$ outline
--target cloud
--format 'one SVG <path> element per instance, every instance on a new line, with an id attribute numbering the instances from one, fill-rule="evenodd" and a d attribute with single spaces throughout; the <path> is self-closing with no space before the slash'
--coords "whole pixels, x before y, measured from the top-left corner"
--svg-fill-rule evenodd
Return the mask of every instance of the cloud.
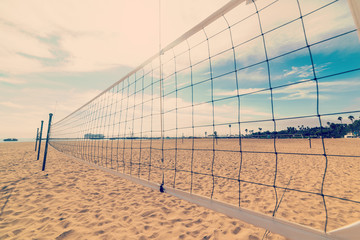
<path id="1" fill-rule="evenodd" d="M 109 0 L 106 4 L 96 1 L 50 1 L 44 2 L 36 0 L 26 1 L 1 1 L 0 6 L 0 29 L 4 34 L 0 41 L 0 64 L 8 72 L 14 74 L 32 72 L 57 71 L 93 71 L 106 69 L 121 65 L 125 65 L 135 67 L 157 52 L 159 44 L 158 1 L 139 0 L 131 1 L 121 1 Z M 225 3 L 214 1 L 195 1 L 186 0 L 179 3 L 162 3 L 162 37 L 163 47 Z M 201 9 L 201 12 L 192 12 L 188 9 Z"/>
<path id="2" fill-rule="evenodd" d="M 276 1 L 269 7 L 260 12 L 260 17 L 265 35 L 265 43 L 268 57 L 272 58 L 297 49 L 306 47 L 306 44 L 297 1 L 290 0 L 288 1 Z M 208 74 L 209 63 L 207 61 L 210 51 L 213 74 L 217 76 L 232 70 L 229 66 L 234 65 L 233 60 L 233 53 L 230 38 L 230 31 L 228 31 L 225 19 L 220 18 L 212 24 L 205 28 L 209 42 L 210 50 L 208 48 L 205 34 L 201 31 L 193 36 L 189 39 L 191 50 L 190 54 L 195 62 L 204 61 L 200 68 L 196 66 L 199 73 Z M 266 60 L 264 46 L 259 26 L 259 22 L 256 14 L 244 20 L 239 22 L 240 19 L 245 18 L 255 12 L 253 4 L 246 5 L 242 5 L 225 14 L 225 17 L 232 26 L 231 30 L 233 42 L 235 46 L 236 64 L 237 68 L 243 68 Z M 336 2 L 322 9 L 326 3 L 322 2 L 305 1 L 301 3 L 303 15 L 315 10 L 318 10 L 304 17 L 306 33 L 308 38 L 314 43 L 344 32 L 355 29 L 351 15 L 345 1 Z M 238 72 L 239 81 L 247 82 L 266 81 L 268 77 L 267 73 L 264 69 L 251 67 L 242 70 Z M 313 75 L 311 65 L 305 65 L 300 67 L 294 66 L 289 70 L 282 73 L 284 75 L 272 76 L 272 80 L 278 80 L 287 77 L 308 78 Z M 317 51 L 328 53 L 343 47 L 333 43 L 326 47 L 316 46 Z M 320 66 L 315 65 L 317 73 L 325 71 L 331 63 Z M 296 54 L 304 55 L 308 54 L 307 51 L 300 51 Z M 287 23 L 296 19 L 296 21 L 278 28 L 277 27 Z M 305 97 L 302 95 L 293 95 L 294 98 Z M 325 21 L 321 19 L 322 17 L 328 20 Z M 226 75 L 221 78 L 226 80 Z M 185 67 L 187 62 L 183 60 Z M 279 12 L 284 14 L 273 14 Z M 171 68 L 167 73 L 170 74 Z M 260 6 L 262 3 L 256 3 Z M 275 31 L 269 31 L 275 28 Z M 221 55 L 213 56 L 220 53 Z"/>
<path id="3" fill-rule="evenodd" d="M 259 67 L 254 70 L 246 69 L 238 72 L 238 77 L 239 81 L 267 81 L 268 79 L 268 75 L 265 75 L 264 72 L 264 68 L 260 67 Z"/>
<path id="4" fill-rule="evenodd" d="M 100 90 L 89 90 L 83 91 L 76 89 L 67 89 L 45 88 L 24 88 L 20 90 L 21 96 L 17 98 L 17 102 L 21 103 L 25 106 L 29 107 L 29 105 L 40 106 L 48 111 L 55 111 L 55 107 L 57 112 L 56 115 L 57 118 L 63 117 L 69 113 L 87 102 L 93 98 L 101 92 Z M 30 99 L 34 100 L 30 103 L 28 102 L 29 98 Z M 41 93 L 39 96 L 39 92 Z M 60 102 L 57 104 L 56 102 Z"/>
<path id="5" fill-rule="evenodd" d="M 313 77 L 313 70 L 312 65 L 306 65 L 300 67 L 292 66 L 290 71 L 288 70 L 284 70 L 284 72 L 283 76 L 286 77 L 292 75 L 293 75 L 300 78 L 304 78 Z M 327 64 L 325 64 L 321 66 L 314 65 L 315 68 L 317 73 L 321 72 L 327 69 Z"/>
<path id="6" fill-rule="evenodd" d="M 296 84 L 281 88 L 274 89 L 275 99 L 278 100 L 288 100 L 309 99 L 317 99 L 317 93 L 316 86 L 314 81 L 307 81 L 307 82 Z M 356 80 L 345 80 L 343 81 L 337 81 L 325 82 L 319 81 L 318 85 L 319 89 L 320 99 L 325 100 L 330 99 L 334 94 L 342 92 L 347 92 L 351 91 L 355 88 L 360 87 L 360 82 Z"/>
<path id="7" fill-rule="evenodd" d="M 36 72 L 48 70 L 48 66 L 62 65 L 61 63 L 67 55 L 58 45 L 57 36 L 52 35 L 43 37 L 35 34 L 21 27 L 0 18 L 0 29 L 6 33 L 0 40 L 0 62 L 4 70 L 12 74 L 22 74 L 32 72 Z"/>
<path id="8" fill-rule="evenodd" d="M 297 83 L 287 86 L 273 89 L 274 98 L 277 100 L 287 100 L 310 99 L 315 99 L 317 98 L 315 81 L 309 81 L 304 79 Z M 320 81 L 318 82 L 320 97 L 323 100 L 330 99 L 332 95 L 337 93 L 353 91 L 353 89 L 360 87 L 360 82 L 356 79 L 347 79 L 349 80 L 329 81 L 328 82 Z M 261 88 L 243 88 L 239 90 L 239 96 L 246 94 L 256 93 L 257 95 L 262 94 L 268 94 L 268 91 L 261 91 L 267 89 Z M 214 96 L 221 96 L 225 97 L 230 96 L 237 96 L 237 90 L 229 91 L 219 91 L 214 92 Z M 302 71 L 294 71 L 292 74 L 302 74 Z M 298 68 L 302 70 L 302 67 Z"/>
<path id="9" fill-rule="evenodd" d="M 0 75 L 0 83 L 7 83 L 11 84 L 18 85 L 25 83 L 26 81 L 22 79 L 9 77 L 1 77 Z"/>
<path id="10" fill-rule="evenodd" d="M 158 10 L 157 1 L 110 1 L 106 4 L 95 1 L 50 1 L 44 2 L 33 0 L 24 2 L 20 1 L 1 1 L 0 6 L 0 28 L 4 35 L 0 40 L 0 65 L 8 72 L 13 74 L 50 71 L 91 71 L 102 70 L 121 65 L 136 66 L 158 51 Z M 225 3 L 216 1 L 193 1 L 187 0 L 180 3 L 171 2 L 164 2 L 162 6 L 162 41 L 164 46 L 216 10 Z M 334 7 L 329 7 L 314 14 L 313 18 L 308 16 L 309 22 L 319 20 L 326 12 L 327 24 L 321 26 L 321 31 L 315 27 L 319 24 L 308 24 L 307 29 L 312 36 L 323 34 L 327 35 L 337 33 L 342 29 L 352 26 L 351 17 L 346 17 L 345 11 L 339 11 Z M 294 1 L 279 1 L 260 13 L 265 31 L 296 18 L 299 14 Z M 293 34 L 297 31 L 286 31 L 284 26 L 273 37 L 270 33 L 266 40 L 270 56 L 278 54 L 296 45 L 295 41 L 304 38 Z M 259 60 L 264 60 L 264 53 L 261 37 L 244 45 L 235 49 L 238 60 L 238 66 L 250 64 Z M 240 43 L 260 34 L 256 15 L 241 23 L 234 25 L 232 30 L 234 45 Z M 213 55 L 231 47 L 230 30 L 210 38 L 210 50 Z M 231 25 L 238 21 L 240 16 L 246 17 L 254 12 L 254 4 L 242 4 L 224 16 Z M 227 27 L 225 19 L 221 18 L 204 29 L 208 35 L 212 36 Z M 193 49 L 193 62 L 198 56 L 202 59 L 208 57 L 207 42 L 199 53 L 195 53 L 200 46 Z M 177 58 L 177 70 L 187 66 L 188 56 Z M 204 40 L 205 36 L 202 31 L 189 38 L 190 43 L 195 39 Z M 185 42 L 175 47 L 174 52 L 179 53 L 188 47 Z M 231 57 L 232 51 L 217 57 L 218 61 Z M 274 10 L 285 13 L 274 16 Z M 345 8 L 344 3 L 338 3 Z M 68 10 L 71 5 L 72 12 Z"/>
<path id="11" fill-rule="evenodd" d="M 0 102 L 0 106 L 1 105 L 8 108 L 22 109 L 25 108 L 21 105 L 17 104 L 7 101 L 5 102 Z"/>
<path id="12" fill-rule="evenodd" d="M 54 113 L 54 122 L 58 121 L 100 93 L 100 90 L 87 90 L 87 91 L 75 89 L 41 88 L 25 87 L 12 92 L 8 100 L 4 97 L 0 97 L 0 110 L 1 108 L 0 123 L 1 126 L 7 126 L 0 129 L 0 136 L 29 137 L 33 137 L 35 134 L 36 128 L 39 127 L 40 120 L 47 122 L 49 112 Z"/>
<path id="13" fill-rule="evenodd" d="M 0 65 L 7 76 L 0 76 L 0 82 L 20 85 L 28 81 L 24 78 L 32 73 L 55 72 L 63 76 L 70 72 L 84 73 L 110 69 L 120 65 L 135 67 L 157 52 L 159 47 L 158 36 L 159 31 L 157 1 L 140 0 L 128 1 L 109 0 L 105 3 L 97 1 L 73 1 L 69 0 L 61 1 L 50 0 L 45 2 L 38 0 L 23 1 L 13 0 L 0 1 L 0 30 L 3 34 L 0 40 Z M 44 117 L 41 113 L 54 109 L 58 100 L 56 120 L 64 116 L 93 97 L 100 92 L 96 90 L 84 91 L 74 84 L 68 90 L 29 86 L 19 90 L 20 97 L 12 101 L 2 100 L 2 106 L 24 106 L 27 111 L 22 114 L 22 118 L 33 118 L 33 123 Z M 182 1 L 162 1 L 162 47 L 170 42 L 223 5 L 225 2 L 204 0 L 199 1 L 186 0 Z M 342 32 L 354 28 L 345 0 L 333 5 L 304 18 L 307 34 L 311 43 Z M 303 31 L 298 21 L 265 36 L 269 57 L 273 57 L 292 49 L 304 46 Z M 224 16 L 233 25 L 232 32 L 235 45 L 260 35 L 257 15 L 235 25 L 240 19 L 254 13 L 254 4 L 242 4 Z M 266 10 L 261 12 L 261 20 L 265 31 L 298 17 L 296 7 L 296 1 L 278 1 Z M 262 37 L 258 37 L 247 43 L 236 47 L 237 67 L 241 68 L 265 60 Z M 210 40 L 210 54 L 216 54 L 231 47 L 230 35 L 224 18 L 220 18 L 214 24 L 205 28 L 206 33 L 211 36 L 226 28 L 226 30 Z M 298 83 L 297 87 L 276 90 L 284 100 L 313 98 L 312 87 Z M 267 79 L 267 75 L 259 69 L 240 71 L 238 77 L 246 83 L 259 82 Z M 217 119 L 223 123 L 235 120 L 233 108 L 219 105 Z M 194 64 L 196 59 L 208 58 L 208 46 L 205 42 L 203 45 L 192 49 L 191 56 Z M 295 67 L 282 74 L 306 78 L 309 73 L 309 66 Z M 321 93 L 344 91 L 350 86 L 334 85 L 320 83 Z M 189 66 L 189 53 L 185 53 L 177 56 L 177 71 Z M 233 57 L 232 48 L 229 51 L 211 59 L 219 66 Z M 208 122 L 209 105 L 202 105 L 203 109 L 198 109 L 199 123 Z M 263 116 L 267 115 L 258 108 L 242 108 L 246 116 Z M 315 3 L 316 8 L 308 7 L 312 1 L 302 1 L 303 13 L 307 13 L 326 3 L 320 1 Z M 188 39 L 191 46 L 205 39 L 203 31 Z M 230 96 L 236 94 L 233 89 L 215 91 L 215 96 Z M 239 93 L 244 94 L 259 90 L 259 85 L 254 84 L 250 87 L 241 89 Z M 177 55 L 188 49 L 188 45 L 184 42 L 173 49 Z M 167 103 L 191 104 L 183 99 L 169 99 Z M 172 58 L 172 50 L 164 54 L 164 62 Z M 175 68 L 169 63 L 169 68 L 163 71 L 169 75 Z M 18 117 L 19 112 L 6 112 Z M 152 67 L 156 68 L 156 59 Z M 256 1 L 259 6 L 263 1 Z M 330 51 L 337 46 L 331 46 Z M 40 79 L 33 79 L 38 83 Z M 155 70 L 154 77 L 158 76 Z M 12 122 L 9 117 L 8 124 Z M 205 64 L 208 69 L 209 64 Z"/>
<path id="14" fill-rule="evenodd" d="M 25 30 L 18 26 L 13 23 L 7 21 L 0 17 L 0 28 L 4 33 L 0 40 L 0 47 L 1 45 L 3 50 L 1 53 L 3 54 L 7 52 L 9 54 L 20 52 L 31 55 L 46 58 L 53 57 L 49 50 L 47 45 L 38 38 L 35 34 Z"/>
<path id="15" fill-rule="evenodd" d="M 273 89 L 273 92 L 275 100 L 286 100 L 309 99 L 315 99 L 317 98 L 315 85 L 314 82 L 307 82 L 298 84 Z M 239 95 L 249 94 L 256 93 L 256 95 L 269 94 L 268 90 L 262 88 L 248 88 L 246 89 L 239 89 Z M 237 96 L 237 89 L 232 91 L 218 92 L 214 93 L 215 96 L 224 96 L 222 97 L 231 96 Z M 326 97 L 322 95 L 321 98 L 325 99 Z M 320 92 L 326 92 L 325 89 Z M 263 92 L 262 90 L 267 90 Z"/>
<path id="16" fill-rule="evenodd" d="M 298 67 L 291 67 L 291 71 L 284 70 L 285 73 L 284 74 L 285 77 L 291 75 L 296 75 L 296 76 L 305 78 L 313 75 L 312 70 L 312 66 L 310 65 L 306 66 Z"/>
<path id="17" fill-rule="evenodd" d="M 219 92 L 215 92 L 214 95 L 215 96 L 235 96 L 239 94 L 240 95 L 242 95 L 250 93 L 258 92 L 264 89 L 258 88 L 248 88 L 246 89 L 242 89 L 230 91 Z"/>
<path id="18" fill-rule="evenodd" d="M 151 95 L 144 93 L 140 93 L 135 99 L 133 96 L 127 97 L 127 91 L 124 92 L 114 93 L 110 91 L 99 97 L 79 111 L 85 114 L 94 114 L 94 110 L 93 106 L 98 106 L 97 104 L 108 103 L 108 107 L 100 108 L 103 109 L 95 114 L 100 114 L 101 118 L 96 118 L 89 123 L 90 118 L 79 118 L 85 120 L 77 126 L 80 128 L 87 124 L 96 124 L 99 126 L 94 133 L 104 133 L 108 136 L 112 137 L 119 136 L 130 136 L 133 132 L 136 137 L 145 134 L 150 135 L 150 131 L 155 136 L 160 136 L 160 103 L 158 94 Z M 174 136 L 177 128 L 179 134 L 183 133 L 187 136 L 192 134 L 192 126 L 194 125 L 197 132 L 212 131 L 212 121 L 214 121 L 217 129 L 222 129 L 222 125 L 237 122 L 237 105 L 231 105 L 224 103 L 216 103 L 214 107 L 209 103 L 192 106 L 191 102 L 186 101 L 182 98 L 170 97 L 165 97 L 163 104 L 164 120 L 164 130 L 167 136 Z M 257 118 L 269 118 L 271 114 L 250 106 L 241 106 L 241 121 L 245 121 Z M 82 134 L 82 132 L 74 130 L 70 133 L 73 138 L 77 134 Z M 75 114 L 70 121 L 74 121 L 81 115 Z M 215 111 L 214 120 L 212 114 L 213 109 Z M 101 122 L 95 119 L 103 119 Z M 109 125 L 107 123 L 116 123 Z M 113 112 L 110 116 L 109 112 Z"/>
<path id="19" fill-rule="evenodd" d="M 131 15 L 127 10 L 135 5 L 114 1 L 109 4 L 105 4 L 94 1 L 86 1 L 87 8 L 84 8 L 85 1 L 69 2 L 50 1 L 45 3 L 38 1 L 30 1 L 23 3 L 16 1 L 6 1 L 0 4 L 0 15 L 7 20 L 1 20 L 0 29 L 5 33 L 0 42 L 0 48 L 4 49 L 0 54 L 0 63 L 8 63 L 2 65 L 8 72 L 17 73 L 52 71 L 94 71 L 113 67 L 120 64 L 132 65 L 140 63 L 157 49 L 154 44 L 156 37 L 152 39 L 147 36 L 155 29 L 150 25 L 154 25 L 154 8 L 149 1 L 144 1 L 138 11 Z M 155 48 L 149 51 L 149 41 L 153 44 Z M 140 21 L 141 17 L 149 18 L 147 22 Z M 68 11 L 70 4 L 72 11 Z M 129 24 L 130 21 L 137 24 Z M 144 37 L 148 41 L 143 41 Z"/>

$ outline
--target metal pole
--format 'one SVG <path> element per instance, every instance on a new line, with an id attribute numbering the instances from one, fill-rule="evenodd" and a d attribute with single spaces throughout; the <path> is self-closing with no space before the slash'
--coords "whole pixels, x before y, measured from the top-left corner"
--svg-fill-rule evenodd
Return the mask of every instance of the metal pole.
<path id="1" fill-rule="evenodd" d="M 48 128 L 46 141 L 45 145 L 44 156 L 42 170 L 43 172 L 45 169 L 46 162 L 47 152 L 49 139 L 51 126 L 51 122 L 53 114 L 51 113 L 50 112 L 49 117 Z"/>
<path id="2" fill-rule="evenodd" d="M 38 149 L 37 160 L 39 160 L 41 146 L 42 134 L 43 126 L 43 122 L 44 122 L 42 119 L 41 124 L 40 132 L 39 139 L 39 145 Z"/>
<path id="3" fill-rule="evenodd" d="M 39 134 L 39 128 L 37 128 L 37 131 L 35 145 L 35 153 L 37 149 L 38 136 Z"/>

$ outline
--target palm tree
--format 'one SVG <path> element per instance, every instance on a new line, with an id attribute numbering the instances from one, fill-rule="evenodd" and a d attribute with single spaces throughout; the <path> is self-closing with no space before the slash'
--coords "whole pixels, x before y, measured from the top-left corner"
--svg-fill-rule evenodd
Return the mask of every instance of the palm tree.
<path id="1" fill-rule="evenodd" d="M 246 134 L 247 136 L 248 130 L 248 129 L 245 129 Z"/>
<path id="2" fill-rule="evenodd" d="M 352 123 L 353 125 L 354 116 L 350 115 L 348 118 Z M 354 135 L 354 131 L 353 127 L 355 126 L 351 125 L 350 124 L 350 128 L 353 135 Z"/>
<path id="3" fill-rule="evenodd" d="M 338 119 L 341 123 L 342 125 L 342 119 L 344 119 L 340 116 L 339 115 Z"/>
<path id="4" fill-rule="evenodd" d="M 205 139 L 207 136 L 207 132 L 205 130 Z"/>
<path id="5" fill-rule="evenodd" d="M 216 145 L 218 142 L 217 138 L 218 134 L 217 136 L 217 131 L 214 131 L 214 136 L 216 141 Z"/>
<path id="6" fill-rule="evenodd" d="M 259 139 L 261 134 L 262 128 L 261 127 L 257 128 L 259 129 Z"/>
<path id="7" fill-rule="evenodd" d="M 351 115 L 347 118 L 353 123 L 354 118 L 355 117 Z"/>
<path id="8" fill-rule="evenodd" d="M 229 124 L 229 135 L 231 138 L 231 124 Z"/>

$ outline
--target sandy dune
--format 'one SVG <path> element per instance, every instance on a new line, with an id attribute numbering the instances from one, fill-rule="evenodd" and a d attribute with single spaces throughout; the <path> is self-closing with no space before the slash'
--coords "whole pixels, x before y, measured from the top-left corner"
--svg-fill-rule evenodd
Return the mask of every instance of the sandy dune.
<path id="1" fill-rule="evenodd" d="M 41 172 L 42 156 L 41 161 L 37 161 L 33 143 L 0 143 L 0 187 L 1 191 L 0 208 L 0 239 L 249 239 L 253 240 L 262 238 L 265 230 L 170 196 L 135 184 L 93 168 L 50 147 L 46 171 Z M 283 154 L 278 156 L 278 166 L 277 185 L 317 192 L 321 186 L 322 175 L 324 170 L 324 157 L 308 155 L 304 156 Z M 360 164 L 357 157 L 333 157 L 328 157 L 328 168 L 324 194 L 336 195 L 360 201 Z M 322 229 L 324 224 L 324 210 L 322 198 L 303 193 L 278 191 L 278 197 L 284 196 L 276 216 L 317 228 Z M 274 167 L 273 154 L 243 153 L 242 179 L 269 184 L 273 181 Z M 275 195 L 272 188 L 245 183 L 241 185 L 241 206 L 268 214 L 273 214 Z M 326 198 L 329 218 L 328 230 L 354 222 L 360 218 L 359 204 Z M 150 169 L 135 164 L 135 159 L 139 159 L 139 151 L 115 153 L 126 157 L 125 166 L 120 162 L 113 162 L 115 151 L 109 147 L 113 142 L 101 148 L 103 157 L 96 160 L 99 164 L 147 178 Z M 220 176 L 236 177 L 238 173 L 238 155 L 230 150 L 239 147 L 233 140 L 221 140 L 216 149 L 227 149 L 231 152 L 216 152 L 215 174 Z M 238 191 L 238 183 L 216 179 L 214 198 L 236 205 L 239 204 Z M 327 154 L 331 154 L 359 156 L 359 140 L 336 140 L 330 139 L 326 141 Z M 322 151 L 322 143 L 315 139 L 311 149 L 306 148 L 308 142 L 304 139 L 291 141 L 278 140 L 278 152 L 293 152 L 310 151 L 316 154 Z M 212 187 L 212 177 L 196 173 L 193 177 L 193 192 L 209 197 Z M 165 171 L 165 184 L 189 191 L 190 175 L 179 172 L 176 177 L 169 171 Z M 196 151 L 194 155 L 193 171 L 209 171 L 209 160 L 212 156 L 206 151 Z M 258 143 L 260 140 L 249 140 L 243 143 L 243 151 L 255 151 L 271 151 L 272 141 Z M 177 169 L 188 168 L 189 151 L 184 151 L 177 156 Z M 161 176 L 160 169 L 153 168 L 151 172 L 153 181 L 158 181 Z M 169 169 L 174 163 L 171 157 L 174 152 L 167 151 L 166 165 Z M 210 145 L 205 141 L 196 141 L 196 148 L 206 149 Z M 265 239 L 285 239 L 272 233 Z M 182 147 L 186 149 L 191 147 L 191 143 L 185 141 Z M 153 152 L 153 165 L 160 164 L 155 161 L 157 152 Z M 149 160 L 144 150 L 141 159 Z M 170 140 L 166 144 L 174 144 Z M 129 153 L 132 159 L 129 163 Z M 144 141 L 142 147 L 147 146 Z"/>
<path id="2" fill-rule="evenodd" d="M 92 168 L 62 154 L 52 148 L 49 149 L 46 173 L 41 171 L 42 161 L 35 161 L 34 145 L 30 143 L 0 143 L 1 194 L 0 239 L 249 239 L 253 240 L 261 238 L 265 230 L 250 225 L 178 199 L 167 194 L 162 194 Z M 274 233 L 267 239 L 280 239 Z"/>
<path id="3" fill-rule="evenodd" d="M 164 145 L 164 164 L 160 161 L 162 157 L 161 144 L 160 140 L 128 140 L 115 141 L 99 140 L 92 140 L 73 142 L 62 142 L 56 146 L 61 150 L 101 166 L 109 168 L 158 183 L 162 183 L 162 176 L 164 176 L 165 187 L 172 187 L 209 197 L 213 194 L 213 198 L 230 204 L 250 209 L 272 216 L 275 206 L 280 203 L 275 215 L 280 218 L 322 230 L 330 231 L 354 222 L 360 219 L 359 207 L 360 195 L 360 139 L 324 139 L 324 145 L 321 139 L 311 139 L 311 149 L 308 139 L 275 139 L 276 155 L 273 139 L 241 139 L 242 154 L 238 153 L 240 149 L 237 139 L 218 139 L 218 143 L 213 144 L 213 139 L 189 139 L 182 140 L 166 139 Z M 320 195 L 322 187 L 325 198 Z M 274 179 L 277 189 L 273 189 Z M 344 201 L 339 199 L 348 199 L 353 201 Z M 241 180 L 240 185 L 238 181 L 239 175 Z"/>

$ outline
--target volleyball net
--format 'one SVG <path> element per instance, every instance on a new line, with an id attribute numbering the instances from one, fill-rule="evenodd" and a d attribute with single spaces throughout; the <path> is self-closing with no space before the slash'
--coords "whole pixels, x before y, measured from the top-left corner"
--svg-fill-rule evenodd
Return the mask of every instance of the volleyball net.
<path id="1" fill-rule="evenodd" d="M 347 1 L 264 0 L 252 1 L 237 0 L 230 2 L 90 101 L 63 119 L 52 125 L 50 143 L 55 149 L 132 180 L 241 219 L 291 238 L 310 239 L 336 238 L 347 234 L 345 230 L 335 230 L 360 220 L 359 174 L 360 146 L 360 102 L 359 98 L 360 80 L 360 47 L 357 27 L 352 16 L 357 14 L 355 9 L 352 14 Z"/>

